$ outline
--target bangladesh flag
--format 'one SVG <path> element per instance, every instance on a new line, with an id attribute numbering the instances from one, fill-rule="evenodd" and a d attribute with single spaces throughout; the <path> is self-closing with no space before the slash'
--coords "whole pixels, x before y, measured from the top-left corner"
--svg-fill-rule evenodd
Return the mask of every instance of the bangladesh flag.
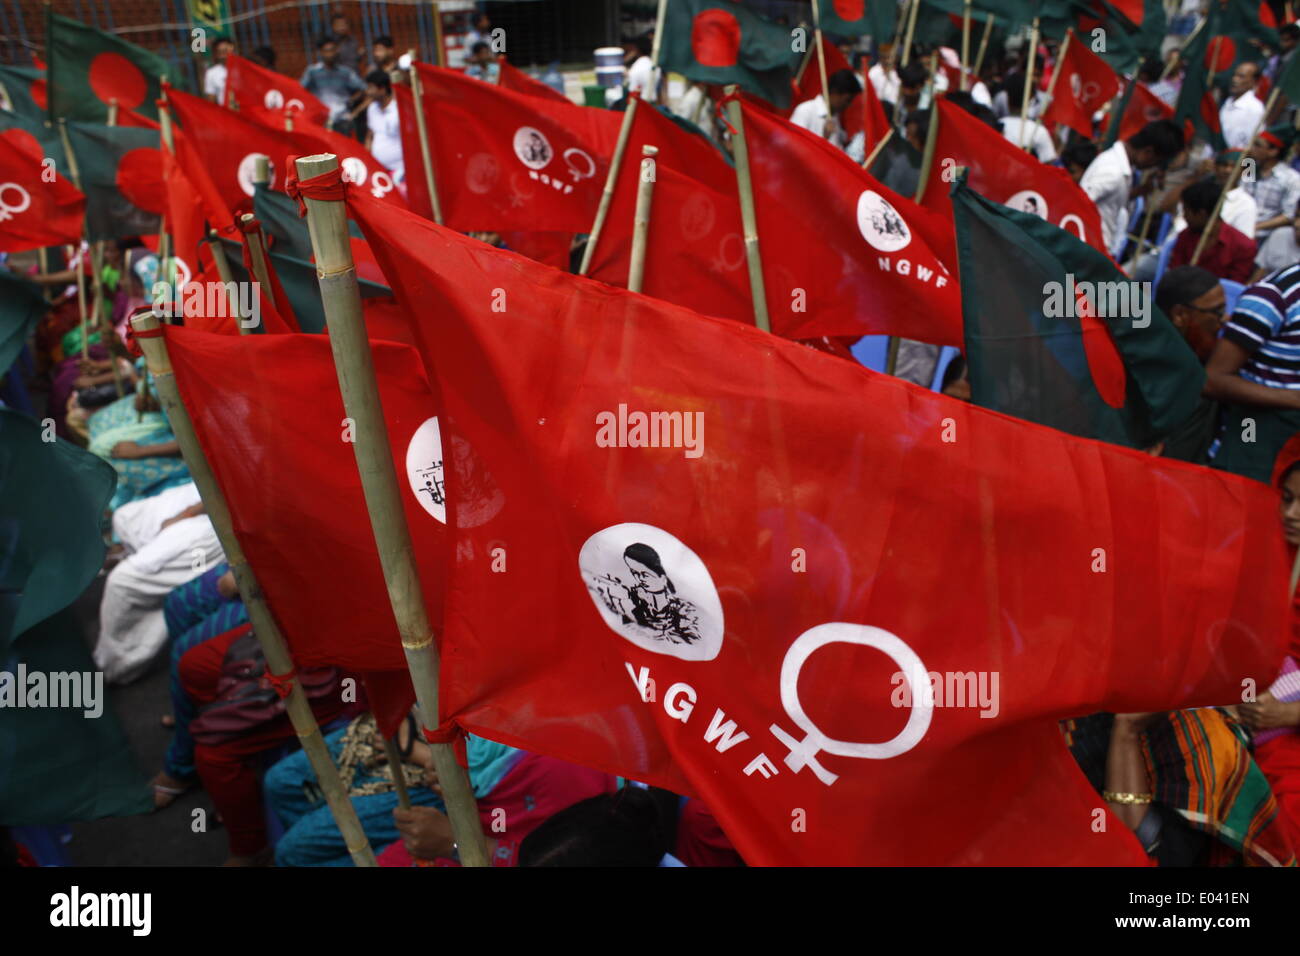
<path id="1" fill-rule="evenodd" d="M 111 127 L 90 123 L 67 123 L 67 131 L 70 145 L 76 160 L 80 188 L 86 196 L 87 238 L 92 241 L 158 233 L 167 204 L 159 130 L 134 127 Z"/>
<path id="2" fill-rule="evenodd" d="M 821 27 L 824 32 L 840 36 L 855 36 L 870 35 L 877 43 L 891 42 L 897 27 L 900 7 L 896 0 L 821 0 L 819 10 Z"/>
<path id="3" fill-rule="evenodd" d="M 0 134 L 13 141 L 22 144 L 42 157 L 52 158 L 55 163 L 55 168 L 59 175 L 70 177 L 66 154 L 58 129 L 45 123 L 44 117 L 30 118 L 17 113 L 0 111 Z"/>
<path id="4" fill-rule="evenodd" d="M 40 286 L 6 269 L 0 269 L 0 377 L 9 370 L 16 360 L 28 336 L 49 308 Z"/>
<path id="5" fill-rule="evenodd" d="M 1185 48 L 1182 55 L 1188 65 L 1175 105 L 1175 120 L 1185 127 L 1190 127 L 1190 134 L 1207 140 L 1217 152 L 1225 147 L 1219 117 L 1219 106 L 1209 83 L 1208 70 L 1212 60 L 1219 67 L 1226 69 L 1230 64 L 1231 52 L 1222 52 L 1229 49 L 1222 40 L 1216 48 L 1211 39 L 1217 28 L 1216 8 L 1212 6 L 1207 23 Z"/>
<path id="6" fill-rule="evenodd" d="M 0 655 L 8 654 L 13 638 L 70 604 L 85 588 L 103 565 L 104 547 L 99 522 L 116 485 L 116 473 L 106 462 L 62 440 L 45 441 L 41 424 L 14 411 L 0 408 L 0 597 Z M 15 296 L 14 278 L 1 275 L 5 319 L 7 323 Z M 27 288 L 21 293 L 29 297 L 35 285 L 17 279 Z"/>
<path id="7" fill-rule="evenodd" d="M 680 0 L 668 5 L 661 50 L 661 66 L 699 82 L 718 84 L 735 84 L 785 110 L 790 106 L 790 82 L 804 54 L 794 50 L 792 29 L 775 24 L 739 3 L 710 0 Z"/>
<path id="8" fill-rule="evenodd" d="M 106 462 L 62 440 L 46 441 L 42 424 L 8 409 L 0 409 L 0 674 L 13 675 L 0 679 L 0 819 L 10 825 L 57 823 L 144 812 L 153 807 L 144 779 L 135 765 L 123 733 L 105 699 L 78 622 L 67 606 L 87 587 L 102 565 L 105 550 L 99 522 L 116 486 L 116 473 Z M 70 700 L 53 701 L 48 695 L 55 686 L 77 694 Z M 12 289 L 0 290 L 0 308 L 7 309 Z M 69 675 L 72 683 L 54 682 L 53 675 Z M 20 694 L 25 706 L 16 706 Z"/>
<path id="9" fill-rule="evenodd" d="M 6 65 L 0 67 L 0 110 L 11 112 L 28 119 L 43 121 L 47 114 L 47 93 L 46 72 L 39 69 Z"/>
<path id="10" fill-rule="evenodd" d="M 1074 434 L 1136 448 L 1150 448 L 1186 422 L 1197 409 L 1204 380 L 1204 368 L 1173 326 L 1154 304 L 1150 284 L 1131 281 L 1101 252 L 1041 218 L 989 201 L 971 190 L 962 178 L 952 189 L 967 357 L 973 399 L 978 405 Z"/>
<path id="11" fill-rule="evenodd" d="M 76 21 L 50 12 L 47 21 L 47 51 L 50 117 L 101 123 L 107 121 L 109 102 L 115 98 L 121 108 L 138 112 L 155 121 L 159 118 L 156 103 L 160 95 L 160 77 L 177 83 L 177 76 L 167 61 L 147 50 Z"/>

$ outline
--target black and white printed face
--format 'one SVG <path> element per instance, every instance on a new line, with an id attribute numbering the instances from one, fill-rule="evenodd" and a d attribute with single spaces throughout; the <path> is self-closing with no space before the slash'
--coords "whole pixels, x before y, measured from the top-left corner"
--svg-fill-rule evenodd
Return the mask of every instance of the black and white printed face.
<path id="1" fill-rule="evenodd" d="M 884 197 L 872 190 L 866 190 L 858 197 L 857 218 L 859 228 L 865 240 L 874 248 L 883 252 L 896 252 L 908 246 L 911 239 L 910 229 L 900 214 Z"/>
<path id="2" fill-rule="evenodd" d="M 712 661 L 721 650 L 724 630 L 723 607 L 707 567 L 693 551 L 677 538 L 652 525 L 625 522 L 595 533 L 584 544 L 579 555 L 579 569 L 595 607 L 607 625 L 626 640 L 646 650 L 692 661 Z"/>

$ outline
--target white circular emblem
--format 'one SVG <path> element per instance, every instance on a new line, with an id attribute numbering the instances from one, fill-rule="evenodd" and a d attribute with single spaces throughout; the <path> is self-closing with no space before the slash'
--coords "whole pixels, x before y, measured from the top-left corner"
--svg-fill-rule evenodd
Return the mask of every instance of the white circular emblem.
<path id="1" fill-rule="evenodd" d="M 857 219 L 859 228 L 865 240 L 874 248 L 883 252 L 895 252 L 904 248 L 910 243 L 911 235 L 910 230 L 903 218 L 884 197 L 872 190 L 865 190 L 859 197 L 857 205 Z"/>
<path id="2" fill-rule="evenodd" d="M 724 623 L 721 602 L 706 565 L 689 547 L 663 530 L 648 524 L 622 523 L 593 534 L 580 549 L 579 569 L 589 594 L 605 623 L 623 638 L 645 650 L 690 661 L 714 660 L 723 645 Z"/>
<path id="3" fill-rule="evenodd" d="M 346 157 L 341 162 L 342 170 L 341 177 L 343 181 L 356 184 L 365 184 L 367 177 L 367 168 L 365 162 L 357 157 Z"/>
<path id="4" fill-rule="evenodd" d="M 1048 208 L 1044 197 L 1038 192 L 1031 190 L 1026 190 L 1015 193 L 1004 204 L 1017 211 L 1036 215 L 1043 219 L 1048 219 Z"/>
<path id="5" fill-rule="evenodd" d="M 447 504 L 444 461 L 439 422 L 436 416 L 428 419 L 416 430 L 409 442 L 405 458 L 406 471 L 411 490 L 426 512 L 442 523 L 447 524 Z M 460 436 L 452 435 L 454 480 L 457 505 L 454 515 L 458 526 L 469 528 L 480 526 L 495 517 L 504 505 L 505 496 L 467 443 Z"/>
<path id="6" fill-rule="evenodd" d="M 539 130 L 530 126 L 523 126 L 516 131 L 513 138 L 513 148 L 520 161 L 527 167 L 534 170 L 540 170 L 549 164 L 554 156 L 554 151 L 547 139 Z"/>
<path id="7" fill-rule="evenodd" d="M 274 89 L 268 89 L 264 96 L 264 107 L 270 110 L 280 110 L 285 104 L 285 99 L 281 91 Z"/>
<path id="8" fill-rule="evenodd" d="M 258 158 L 266 158 L 268 162 L 269 179 L 268 186 L 273 188 L 276 178 L 274 164 L 266 154 L 258 153 L 250 153 L 241 160 L 237 172 L 237 179 L 241 189 L 247 196 L 254 196 L 254 183 L 253 179 L 256 162 Z"/>
<path id="9" fill-rule="evenodd" d="M 446 524 L 446 506 L 443 456 L 438 417 L 430 417 L 418 428 L 408 444 L 405 460 L 406 471 L 412 492 L 426 512 L 442 523 Z"/>

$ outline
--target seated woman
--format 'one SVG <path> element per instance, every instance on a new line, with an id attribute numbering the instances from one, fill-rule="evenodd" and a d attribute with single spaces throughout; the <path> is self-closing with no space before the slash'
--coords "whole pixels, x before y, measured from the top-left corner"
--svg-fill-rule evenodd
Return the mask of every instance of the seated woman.
<path id="1" fill-rule="evenodd" d="M 277 866 L 350 866 L 353 862 L 304 751 L 285 756 L 268 771 L 263 781 L 264 793 L 286 831 L 274 848 Z M 325 736 L 326 744 L 337 766 L 366 836 L 376 853 L 400 838 L 392 815 L 399 802 L 393 776 L 394 769 L 387 761 L 385 746 L 372 714 L 367 713 L 353 720 L 348 726 Z M 403 757 L 402 770 L 412 805 L 442 809 L 442 799 L 426 782 L 435 778 L 430 747 L 418 738 L 413 719 L 407 719 L 399 730 L 396 743 Z M 487 796 L 518 757 L 518 750 L 470 736 L 468 748 L 469 774 L 477 795 Z"/>
<path id="2" fill-rule="evenodd" d="M 228 563 L 223 561 L 193 580 L 173 589 L 165 599 L 163 610 L 170 646 L 170 689 L 173 713 L 162 718 L 164 726 L 175 728 L 164 761 L 164 767 L 152 781 L 156 809 L 164 808 L 197 783 L 194 761 L 194 744 L 188 728 L 195 714 L 194 704 L 185 693 L 180 681 L 179 668 L 181 658 L 189 649 L 247 623 L 248 616 Z"/>
<path id="3" fill-rule="evenodd" d="M 135 499 L 146 498 L 191 481 L 178 444 L 146 374 L 143 387 L 97 411 L 89 420 L 89 451 L 109 461 L 118 473 L 118 486 L 109 508 L 114 510 Z"/>
<path id="4" fill-rule="evenodd" d="M 141 675 L 167 641 L 168 634 L 163 605 L 172 589 L 197 577 L 224 558 L 216 533 L 204 510 L 196 486 L 191 482 L 122 505 L 113 514 L 113 534 L 122 544 L 126 557 L 107 574 L 100 611 L 100 632 L 94 655 L 96 665 L 110 682 L 126 683 Z"/>

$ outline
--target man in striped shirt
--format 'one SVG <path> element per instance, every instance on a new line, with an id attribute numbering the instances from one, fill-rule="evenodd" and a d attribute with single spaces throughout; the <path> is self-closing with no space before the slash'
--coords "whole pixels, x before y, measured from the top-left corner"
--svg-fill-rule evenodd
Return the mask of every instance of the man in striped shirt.
<path id="1" fill-rule="evenodd" d="M 1215 465 L 1268 483 L 1275 456 L 1287 439 L 1300 429 L 1300 262 L 1269 274 L 1242 293 L 1207 364 L 1204 394 L 1225 404 L 1221 449 Z"/>

